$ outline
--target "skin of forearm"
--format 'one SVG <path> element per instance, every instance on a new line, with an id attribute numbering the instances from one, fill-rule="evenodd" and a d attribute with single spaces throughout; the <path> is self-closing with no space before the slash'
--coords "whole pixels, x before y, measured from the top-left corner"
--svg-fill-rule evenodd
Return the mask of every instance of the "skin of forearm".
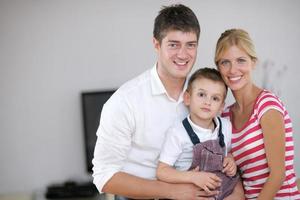
<path id="1" fill-rule="evenodd" d="M 277 167 L 277 170 L 271 171 L 271 172 L 259 195 L 258 200 L 270 200 L 274 199 L 275 196 L 278 191 L 282 185 L 285 178 L 285 172 L 284 168 L 282 169 L 278 169 Z"/>
<path id="2" fill-rule="evenodd" d="M 117 172 L 119 173 L 114 174 L 112 178 L 107 182 L 103 188 L 103 192 L 108 193 L 114 194 L 131 198 L 138 199 L 162 198 L 172 198 L 171 194 L 174 189 L 170 184 L 161 181 L 151 180 L 141 178 L 121 172 Z"/>
<path id="3" fill-rule="evenodd" d="M 275 110 L 269 110 L 262 116 L 261 120 L 261 124 L 263 132 L 266 155 L 268 163 L 268 166 L 270 170 L 269 175 L 266 182 L 263 187 L 258 199 L 263 200 L 273 199 L 280 188 L 285 178 L 285 135 L 284 120 L 282 114 Z"/>
<path id="4" fill-rule="evenodd" d="M 157 177 L 159 180 L 171 183 L 193 183 L 192 180 L 193 175 L 191 174 L 194 172 L 190 171 L 179 171 L 165 164 L 160 163 L 157 170 Z"/>

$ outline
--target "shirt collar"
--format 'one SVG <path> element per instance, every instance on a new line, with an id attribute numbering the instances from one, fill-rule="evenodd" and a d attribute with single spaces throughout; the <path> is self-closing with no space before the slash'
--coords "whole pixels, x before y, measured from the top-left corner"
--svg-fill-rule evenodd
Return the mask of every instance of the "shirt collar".
<path id="1" fill-rule="evenodd" d="M 203 133 L 218 134 L 219 126 L 220 126 L 219 122 L 215 116 L 214 120 L 215 124 L 216 124 L 216 128 L 213 131 L 210 129 L 203 128 L 196 124 L 192 122 L 191 118 L 190 120 L 190 115 L 187 116 L 189 117 L 187 117 L 190 124 L 195 133 Z"/>
<path id="2" fill-rule="evenodd" d="M 162 94 L 167 93 L 163 84 L 160 79 L 157 71 L 156 64 L 155 64 L 151 70 L 151 82 L 152 94 L 154 95 L 158 95 Z"/>
<path id="3" fill-rule="evenodd" d="M 170 100 L 175 101 L 175 100 L 170 97 L 167 92 L 160 78 L 159 77 L 157 70 L 157 64 L 155 64 L 151 70 L 151 85 L 152 93 L 153 95 L 157 95 L 166 94 L 167 96 Z M 182 102 L 183 100 L 183 94 L 187 87 L 187 81 L 185 81 L 184 87 L 179 98 L 178 102 Z"/>

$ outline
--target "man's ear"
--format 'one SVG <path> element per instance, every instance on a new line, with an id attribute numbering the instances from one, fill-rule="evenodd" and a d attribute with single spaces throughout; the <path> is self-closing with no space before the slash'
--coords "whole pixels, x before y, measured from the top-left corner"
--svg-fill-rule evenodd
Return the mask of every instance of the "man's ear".
<path id="1" fill-rule="evenodd" d="M 183 95 L 183 100 L 185 105 L 188 106 L 190 105 L 190 93 L 186 91 L 185 91 Z"/>
<path id="2" fill-rule="evenodd" d="M 152 42 L 153 40 L 154 49 L 155 47 L 156 51 L 160 48 L 160 43 L 157 39 L 153 37 Z"/>

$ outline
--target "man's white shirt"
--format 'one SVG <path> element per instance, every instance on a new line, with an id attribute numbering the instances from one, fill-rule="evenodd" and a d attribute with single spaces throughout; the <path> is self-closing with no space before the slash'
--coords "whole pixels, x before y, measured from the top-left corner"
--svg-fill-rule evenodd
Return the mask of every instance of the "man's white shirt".
<path id="1" fill-rule="evenodd" d="M 97 140 L 94 153 L 93 166 L 93 172 L 94 182 L 100 192 L 107 181 L 116 173 L 120 171 L 148 179 L 156 179 L 156 170 L 159 156 L 167 129 L 177 120 L 182 120 L 188 115 L 188 111 L 183 102 L 183 92 L 178 101 L 169 97 L 157 73 L 156 64 L 152 69 L 148 70 L 137 77 L 129 81 L 119 88 L 105 104 L 102 110 L 99 128 L 97 131 Z"/>

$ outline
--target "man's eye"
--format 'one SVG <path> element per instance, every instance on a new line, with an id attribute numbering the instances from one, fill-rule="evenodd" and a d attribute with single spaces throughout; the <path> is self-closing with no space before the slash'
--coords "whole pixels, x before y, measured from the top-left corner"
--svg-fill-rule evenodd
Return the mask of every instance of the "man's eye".
<path id="1" fill-rule="evenodd" d="M 175 48 L 178 46 L 178 45 L 174 43 L 172 43 L 168 45 L 170 46 L 168 47 Z"/>
<path id="2" fill-rule="evenodd" d="M 189 49 L 193 49 L 197 47 L 197 44 L 193 43 L 189 43 L 188 46 Z"/>

